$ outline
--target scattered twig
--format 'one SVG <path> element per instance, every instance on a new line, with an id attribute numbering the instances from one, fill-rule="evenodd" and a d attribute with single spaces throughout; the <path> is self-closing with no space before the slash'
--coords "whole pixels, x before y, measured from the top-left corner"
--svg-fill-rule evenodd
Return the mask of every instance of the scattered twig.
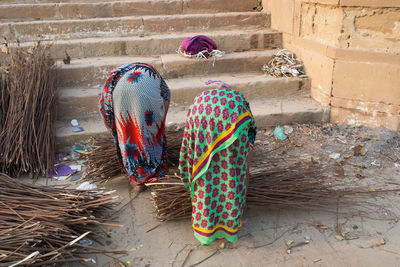
<path id="1" fill-rule="evenodd" d="M 178 251 L 178 252 L 175 256 L 172 262 L 172 267 L 173 265 L 176 260 L 178 256 L 188 245 L 187 243 L 182 249 Z"/>
<path id="2" fill-rule="evenodd" d="M 162 224 L 160 223 L 155 226 L 146 231 L 146 233 L 148 233 L 154 230 L 160 226 Z"/>
<path id="3" fill-rule="evenodd" d="M 386 249 L 382 248 L 380 248 L 381 250 L 395 255 L 399 257 L 400 257 L 400 253 Z"/>
<path id="4" fill-rule="evenodd" d="M 190 255 L 193 250 L 193 248 L 190 248 L 184 259 L 184 260 L 181 265 L 181 267 L 183 267 L 188 259 Z"/>
<path id="5" fill-rule="evenodd" d="M 221 251 L 217 250 L 215 251 L 210 255 L 203 259 L 198 262 L 191 265 L 188 267 L 193 267 L 198 265 L 206 261 Z"/>
<path id="6" fill-rule="evenodd" d="M 39 251 L 36 251 L 32 253 L 23 259 L 9 266 L 12 267 L 17 266 L 36 256 L 40 254 Z"/>
<path id="7" fill-rule="evenodd" d="M 307 241 L 301 241 L 303 242 L 294 243 L 289 246 L 288 247 L 289 250 L 294 249 L 292 248 L 299 247 L 305 245 L 307 245 L 311 242 Z"/>
<path id="8" fill-rule="evenodd" d="M 287 233 L 290 231 L 292 231 L 297 228 L 299 224 L 296 225 L 292 228 L 290 228 L 286 230 L 277 237 L 272 241 L 268 243 L 261 245 L 251 247 L 249 248 L 257 249 L 263 247 L 268 246 L 273 244 L 280 239 Z"/>

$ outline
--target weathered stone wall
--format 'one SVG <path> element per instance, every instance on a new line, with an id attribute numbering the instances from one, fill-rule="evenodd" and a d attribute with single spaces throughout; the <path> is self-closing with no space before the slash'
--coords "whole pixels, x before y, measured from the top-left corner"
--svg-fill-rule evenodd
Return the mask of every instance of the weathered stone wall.
<path id="1" fill-rule="evenodd" d="M 400 8 L 389 8 L 383 7 L 379 8 L 359 7 L 347 7 L 327 5 L 322 5 L 314 3 L 303 3 L 301 11 L 301 22 L 300 37 L 311 39 L 322 43 L 342 48 L 359 49 L 366 49 L 379 52 L 392 53 L 400 53 Z"/>
<path id="2" fill-rule="evenodd" d="M 400 1 L 391 0 L 263 0 L 264 9 L 272 14 L 272 27 L 283 32 L 283 42 L 284 46 L 294 51 L 304 62 L 308 73 L 312 79 L 312 96 L 322 104 L 331 106 L 331 120 L 338 123 L 355 124 L 363 124 L 373 126 L 384 126 L 398 131 L 400 123 Z"/>

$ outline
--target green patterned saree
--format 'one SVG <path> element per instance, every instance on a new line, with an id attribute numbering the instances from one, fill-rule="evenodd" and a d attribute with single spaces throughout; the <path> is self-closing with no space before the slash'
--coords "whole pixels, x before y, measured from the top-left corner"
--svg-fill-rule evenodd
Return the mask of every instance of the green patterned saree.
<path id="1" fill-rule="evenodd" d="M 190 189 L 192 201 L 192 223 L 195 237 L 203 244 L 209 244 L 221 236 L 231 242 L 237 241 L 237 232 L 241 225 L 241 216 L 243 212 L 247 190 L 246 186 L 247 156 L 249 151 L 250 143 L 254 143 L 256 128 L 248 103 L 240 92 L 228 89 L 215 89 L 205 91 L 196 97 L 189 109 L 180 154 L 179 167 L 182 181 Z"/>

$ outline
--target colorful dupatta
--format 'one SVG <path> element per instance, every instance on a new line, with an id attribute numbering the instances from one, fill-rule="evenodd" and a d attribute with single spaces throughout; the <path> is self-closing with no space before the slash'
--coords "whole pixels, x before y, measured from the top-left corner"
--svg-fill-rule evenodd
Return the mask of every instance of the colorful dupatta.
<path id="1" fill-rule="evenodd" d="M 142 63 L 133 63 L 118 68 L 112 72 L 103 89 L 99 105 L 105 124 L 111 131 L 113 135 L 117 152 L 117 157 L 129 175 L 133 184 L 138 184 L 155 180 L 156 177 L 163 176 L 168 172 L 166 147 L 165 128 L 165 112 L 164 101 L 169 101 L 169 89 L 162 77 L 152 66 Z"/>
<path id="2" fill-rule="evenodd" d="M 190 188 L 192 200 L 192 223 L 195 237 L 203 244 L 209 244 L 219 237 L 223 237 L 231 242 L 237 241 L 237 232 L 241 225 L 240 217 L 243 211 L 247 191 L 246 184 L 247 159 L 250 143 L 255 141 L 255 123 L 248 104 L 240 92 L 227 89 L 215 89 L 205 91 L 197 96 L 189 109 L 180 154 L 179 167 L 183 183 Z"/>

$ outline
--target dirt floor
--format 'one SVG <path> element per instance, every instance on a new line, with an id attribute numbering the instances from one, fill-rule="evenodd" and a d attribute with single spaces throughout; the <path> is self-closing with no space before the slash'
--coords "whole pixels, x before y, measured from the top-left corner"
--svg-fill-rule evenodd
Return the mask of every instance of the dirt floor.
<path id="1" fill-rule="evenodd" d="M 115 190 L 121 199 L 112 214 L 123 227 L 105 229 L 111 237 L 102 238 L 97 246 L 110 250 L 130 249 L 129 255 L 95 255 L 91 256 L 96 263 L 77 263 L 70 266 L 378 266 L 400 266 L 400 226 L 398 222 L 400 215 L 400 133 L 381 128 L 339 126 L 327 124 L 322 126 L 310 125 L 293 126 L 293 131 L 286 140 L 282 141 L 276 139 L 271 133 L 271 129 L 258 131 L 255 160 L 259 164 L 278 164 L 301 161 L 306 162 L 317 162 L 322 165 L 327 177 L 333 177 L 337 183 L 365 189 L 371 192 L 370 200 L 369 214 L 360 215 L 352 209 L 329 212 L 319 210 L 313 211 L 302 208 L 248 207 L 243 220 L 239 241 L 233 244 L 219 240 L 208 246 L 201 246 L 193 235 L 190 220 L 163 222 L 157 221 L 149 190 L 139 194 L 132 191 L 126 177 L 119 177 L 107 183 L 105 188 Z M 373 193 L 380 188 L 399 188 L 398 192 L 378 196 Z"/>

